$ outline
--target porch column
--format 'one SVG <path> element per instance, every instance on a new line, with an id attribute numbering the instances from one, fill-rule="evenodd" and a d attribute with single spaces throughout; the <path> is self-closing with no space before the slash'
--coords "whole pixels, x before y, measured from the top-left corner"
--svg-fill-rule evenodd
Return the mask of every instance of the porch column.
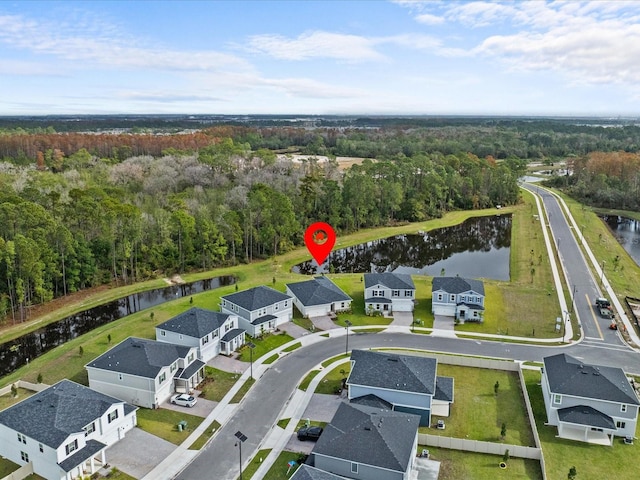
<path id="1" fill-rule="evenodd" d="M 106 464 L 106 454 L 105 450 L 102 450 L 101 453 L 101 462 L 104 467 Z"/>
<path id="2" fill-rule="evenodd" d="M 90 472 L 91 474 L 95 473 L 96 469 L 95 468 L 95 460 L 93 456 L 90 459 Z"/>

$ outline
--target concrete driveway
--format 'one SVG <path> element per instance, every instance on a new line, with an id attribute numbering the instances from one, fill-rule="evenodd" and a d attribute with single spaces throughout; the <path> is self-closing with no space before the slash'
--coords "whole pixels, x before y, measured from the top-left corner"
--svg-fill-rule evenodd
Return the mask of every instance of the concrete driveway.
<path id="1" fill-rule="evenodd" d="M 299 453 L 310 454 L 312 450 L 316 443 L 312 441 L 299 441 L 295 432 L 287 442 L 284 450 Z"/>
<path id="2" fill-rule="evenodd" d="M 339 405 L 344 401 L 339 395 L 319 394 L 313 394 L 305 410 L 302 418 L 304 419 L 308 418 L 311 420 L 325 422 L 330 422 L 335 414 Z"/>
<path id="3" fill-rule="evenodd" d="M 330 330 L 341 326 L 337 324 L 328 316 L 319 316 L 317 317 L 311 317 L 310 319 L 313 323 L 317 329 L 324 330 Z"/>
<path id="4" fill-rule="evenodd" d="M 228 357 L 224 355 L 218 355 L 207 362 L 207 366 L 208 365 L 219 370 L 232 373 L 241 374 L 250 367 L 250 362 L 245 362 L 238 360 L 234 357 Z"/>
<path id="5" fill-rule="evenodd" d="M 205 399 L 206 398 L 197 397 L 197 403 L 192 407 L 186 407 L 173 404 L 169 400 L 163 403 L 160 407 L 166 409 L 193 415 L 205 418 L 210 414 L 218 403 L 214 401 Z"/>
<path id="6" fill-rule="evenodd" d="M 278 327 L 279 329 L 284 331 L 288 334 L 294 338 L 299 338 L 310 333 L 304 328 L 292 322 L 286 322 Z"/>
<path id="7" fill-rule="evenodd" d="M 396 326 L 411 326 L 413 322 L 413 312 L 399 312 L 393 311 L 393 320 L 391 325 Z"/>
<path id="8" fill-rule="evenodd" d="M 144 431 L 137 427 L 126 433 L 125 437 L 107 449 L 106 454 L 106 459 L 110 467 L 115 467 L 135 478 L 142 478 L 170 454 L 177 446 L 165 440 Z"/>

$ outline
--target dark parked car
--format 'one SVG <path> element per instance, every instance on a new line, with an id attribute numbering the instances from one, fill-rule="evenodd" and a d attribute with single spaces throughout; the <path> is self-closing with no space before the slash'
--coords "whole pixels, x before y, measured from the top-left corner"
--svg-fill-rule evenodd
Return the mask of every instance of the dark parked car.
<path id="1" fill-rule="evenodd" d="M 307 440 L 316 441 L 323 432 L 323 428 L 318 426 L 312 426 L 308 427 L 303 427 L 297 431 L 297 438 L 303 441 Z"/>

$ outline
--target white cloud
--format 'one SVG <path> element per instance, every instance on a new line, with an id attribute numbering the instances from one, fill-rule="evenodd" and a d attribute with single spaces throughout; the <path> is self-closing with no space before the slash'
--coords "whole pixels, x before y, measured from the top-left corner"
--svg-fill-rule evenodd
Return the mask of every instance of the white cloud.
<path id="1" fill-rule="evenodd" d="M 416 21 L 423 24 L 430 25 L 437 25 L 442 24 L 446 21 L 443 17 L 425 13 L 424 14 L 420 14 L 415 17 Z"/>

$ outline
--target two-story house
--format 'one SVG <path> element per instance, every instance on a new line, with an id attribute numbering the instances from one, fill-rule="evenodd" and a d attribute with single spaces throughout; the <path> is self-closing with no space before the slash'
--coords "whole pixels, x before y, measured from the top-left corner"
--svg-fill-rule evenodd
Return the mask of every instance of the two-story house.
<path id="1" fill-rule="evenodd" d="M 310 456 L 310 462 L 315 469 L 347 478 L 369 480 L 383 479 L 388 480 L 409 480 L 412 476 L 413 468 L 417 450 L 419 417 L 415 415 L 345 403 L 341 403 L 331 421 L 325 428 L 313 449 Z"/>
<path id="2" fill-rule="evenodd" d="M 365 290 L 364 296 L 365 300 L 365 311 L 370 314 L 377 311 L 388 312 L 411 312 L 414 310 L 415 286 L 411 276 L 407 274 L 398 274 L 390 272 L 383 273 L 370 273 L 364 274 Z"/>
<path id="3" fill-rule="evenodd" d="M 93 474 L 106 465 L 106 449 L 126 435 L 137 424 L 136 413 L 137 408 L 124 402 L 68 380 L 63 380 L 0 412 L 0 455 L 20 465 L 31 463 L 34 473 L 49 480 L 57 479 L 68 480 Z"/>
<path id="4" fill-rule="evenodd" d="M 407 355 L 402 355 L 364 350 L 354 350 L 351 354 L 351 371 L 346 383 L 348 387 L 348 397 L 351 402 L 366 405 L 377 405 L 383 408 L 390 408 L 395 411 L 409 413 L 420 416 L 420 426 L 430 426 L 432 415 L 449 417 L 450 407 L 454 400 L 454 378 L 437 376 L 437 362 L 435 358 Z"/>
<path id="5" fill-rule="evenodd" d="M 184 393 L 191 391 L 204 379 L 204 369 L 205 363 L 198 359 L 198 347 L 183 346 L 145 339 L 129 337 L 86 365 L 90 388 L 145 408 L 157 408 L 175 392 Z"/>
<path id="6" fill-rule="evenodd" d="M 463 322 L 468 321 L 482 322 L 483 318 L 485 295 L 483 282 L 478 280 L 461 278 L 463 277 L 434 277 L 432 284 L 432 313 L 436 315 L 451 316 Z"/>
<path id="7" fill-rule="evenodd" d="M 192 347 L 196 347 L 198 352 L 198 358 L 206 363 L 220 353 L 229 355 L 245 343 L 245 331 L 238 327 L 238 316 L 194 307 L 161 324 L 156 327 L 156 340 L 163 342 Z"/>
<path id="8" fill-rule="evenodd" d="M 305 318 L 322 316 L 350 310 L 352 299 L 334 283 L 328 278 L 324 276 L 319 276 L 310 280 L 287 284 L 286 289 L 287 294 L 293 297 L 294 304 Z"/>
<path id="9" fill-rule="evenodd" d="M 259 286 L 250 289 L 227 295 L 221 297 L 221 312 L 237 315 L 239 320 L 239 325 L 248 335 L 255 337 L 275 330 L 281 325 L 292 320 L 293 316 L 293 297 L 265 286 Z"/>
<path id="10" fill-rule="evenodd" d="M 542 373 L 542 389 L 548 421 L 547 425 L 558 426 L 558 437 L 592 443 L 612 445 L 615 436 L 624 437 L 635 435 L 638 413 L 640 402 L 634 389 L 621 368 L 587 364 L 565 353 L 543 358 L 544 366 Z"/>

